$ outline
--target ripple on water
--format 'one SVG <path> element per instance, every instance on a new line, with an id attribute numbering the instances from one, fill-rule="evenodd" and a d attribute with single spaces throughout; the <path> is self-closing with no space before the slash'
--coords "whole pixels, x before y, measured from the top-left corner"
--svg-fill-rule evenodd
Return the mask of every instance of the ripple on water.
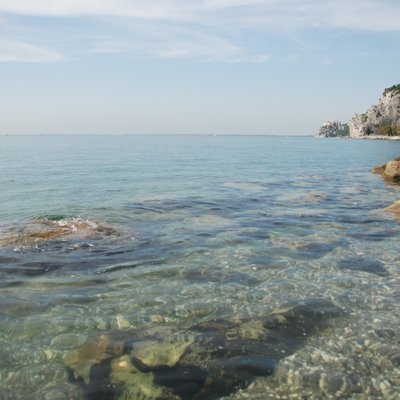
<path id="1" fill-rule="evenodd" d="M 159 388 L 163 387 L 165 398 L 219 398 L 224 394 L 230 399 L 305 398 L 315 400 L 323 398 L 350 398 L 354 400 L 397 399 L 400 389 L 399 296 L 400 261 L 395 250 L 399 227 L 389 216 L 372 212 L 383 192 L 361 191 L 362 181 L 354 191 L 323 179 L 311 176 L 299 183 L 295 181 L 267 185 L 237 181 L 222 187 L 217 183 L 213 194 L 151 199 L 134 202 L 122 207 L 119 218 L 124 227 L 96 221 L 55 215 L 32 220 L 23 225 L 3 228 L 0 238 L 1 309 L 0 328 L 1 397 L 27 399 L 32 392 L 42 399 L 82 399 L 95 394 L 147 400 L 160 395 Z M 289 309 L 321 295 L 332 300 L 347 313 L 314 330 L 297 312 Z M 69 353 L 83 349 L 83 360 L 71 361 L 68 368 L 64 365 Z M 319 313 L 311 313 L 311 320 L 318 319 Z M 289 303 L 289 308 L 279 309 L 279 305 Z"/>

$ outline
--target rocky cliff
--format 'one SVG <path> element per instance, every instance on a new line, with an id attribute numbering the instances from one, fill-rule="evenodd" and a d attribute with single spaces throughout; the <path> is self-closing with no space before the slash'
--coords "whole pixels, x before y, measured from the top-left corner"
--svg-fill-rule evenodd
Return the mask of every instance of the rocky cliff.
<path id="1" fill-rule="evenodd" d="M 349 136 L 349 128 L 347 124 L 342 123 L 338 121 L 326 121 L 321 127 L 318 132 L 315 136 L 318 137 L 345 137 Z"/>
<path id="2" fill-rule="evenodd" d="M 376 105 L 371 106 L 365 114 L 354 114 L 349 123 L 350 135 L 351 138 L 358 138 L 380 136 L 387 137 L 400 135 L 400 85 L 395 85 L 390 88 L 386 89 Z"/>

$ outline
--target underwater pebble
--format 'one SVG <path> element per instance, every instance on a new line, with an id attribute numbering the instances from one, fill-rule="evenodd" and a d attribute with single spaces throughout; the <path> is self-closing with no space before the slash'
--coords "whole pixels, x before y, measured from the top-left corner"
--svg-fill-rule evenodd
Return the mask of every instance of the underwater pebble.
<path id="1" fill-rule="evenodd" d="M 96 328 L 100 330 L 106 330 L 108 326 L 107 322 L 103 319 L 99 317 L 95 317 L 94 320 L 96 323 Z"/>
<path id="2" fill-rule="evenodd" d="M 119 329 L 126 329 L 130 327 L 131 326 L 129 322 L 124 316 L 120 315 L 118 315 L 117 318 L 117 325 Z"/>
<path id="3" fill-rule="evenodd" d="M 161 315 L 155 315 L 151 316 L 151 321 L 155 323 L 162 323 L 166 322 L 165 318 Z"/>
<path id="4" fill-rule="evenodd" d="M 47 360 L 49 361 L 53 359 L 56 355 L 56 352 L 52 350 L 46 349 L 48 350 L 44 350 L 44 354 L 45 354 Z"/>

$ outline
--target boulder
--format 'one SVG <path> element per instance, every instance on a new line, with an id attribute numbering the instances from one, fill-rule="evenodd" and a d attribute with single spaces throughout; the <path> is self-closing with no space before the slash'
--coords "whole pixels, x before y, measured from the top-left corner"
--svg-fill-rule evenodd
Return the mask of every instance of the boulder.
<path id="1" fill-rule="evenodd" d="M 386 164 L 383 164 L 383 165 L 376 167 L 375 167 L 372 169 L 372 173 L 378 174 L 382 174 L 384 173 L 386 168 Z"/>
<path id="2" fill-rule="evenodd" d="M 377 173 L 382 175 L 385 179 L 394 182 L 400 182 L 400 159 L 397 159 L 390 161 L 386 164 L 373 168 L 372 171 L 373 173 Z"/>
<path id="3" fill-rule="evenodd" d="M 388 211 L 396 213 L 400 213 L 400 201 L 398 201 L 389 206 L 384 209 L 386 211 Z"/>
<path id="4" fill-rule="evenodd" d="M 400 160 L 393 160 L 386 164 L 385 170 L 383 174 L 385 178 L 394 181 L 400 181 Z"/>

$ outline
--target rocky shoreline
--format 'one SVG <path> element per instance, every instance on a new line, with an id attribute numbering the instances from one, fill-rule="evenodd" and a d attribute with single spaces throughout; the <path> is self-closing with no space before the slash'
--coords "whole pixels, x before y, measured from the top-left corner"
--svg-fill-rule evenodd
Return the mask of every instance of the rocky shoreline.
<path id="1" fill-rule="evenodd" d="M 376 174 L 380 174 L 385 180 L 394 184 L 400 184 L 400 158 L 389 161 L 387 164 L 372 168 L 372 172 Z M 400 200 L 384 208 L 385 211 L 394 212 L 397 216 L 400 212 Z"/>
<path id="2" fill-rule="evenodd" d="M 400 83 L 384 90 L 383 94 L 379 99 L 377 104 L 373 105 L 363 114 L 354 114 L 348 123 L 342 123 L 339 121 L 326 121 L 321 127 L 315 137 L 344 137 L 356 139 L 389 140 L 400 140 Z"/>
<path id="3" fill-rule="evenodd" d="M 353 139 L 370 140 L 383 140 L 396 141 L 400 140 L 400 136 L 394 136 L 390 137 L 381 135 L 372 135 L 370 136 L 364 136 L 356 138 L 352 137 L 346 137 L 349 139 Z"/>

